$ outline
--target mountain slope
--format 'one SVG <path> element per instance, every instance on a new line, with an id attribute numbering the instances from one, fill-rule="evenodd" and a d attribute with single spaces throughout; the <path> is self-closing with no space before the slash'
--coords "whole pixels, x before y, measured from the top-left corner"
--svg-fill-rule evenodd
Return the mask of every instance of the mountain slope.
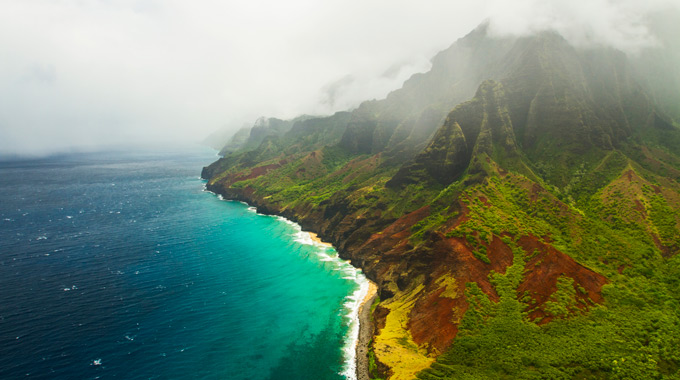
<path id="1" fill-rule="evenodd" d="M 680 228 L 680 130 L 669 116 L 668 107 L 658 105 L 626 55 L 613 49 L 576 49 L 554 32 L 516 39 L 492 39 L 482 26 L 433 59 L 432 71 L 412 78 L 385 100 L 366 102 L 355 111 L 297 122 L 279 138 L 266 139 L 255 149 L 229 155 L 203 170 L 210 190 L 256 205 L 261 212 L 281 214 L 320 234 L 380 286 L 380 301 L 373 312 L 377 330 L 369 352 L 372 375 L 393 378 L 644 378 L 677 377 L 680 366 L 679 264 Z"/>

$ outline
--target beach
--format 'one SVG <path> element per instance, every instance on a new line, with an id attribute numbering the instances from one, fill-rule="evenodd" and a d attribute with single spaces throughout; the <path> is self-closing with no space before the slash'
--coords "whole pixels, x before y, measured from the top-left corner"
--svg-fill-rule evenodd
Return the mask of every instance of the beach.
<path id="1" fill-rule="evenodd" d="M 369 280 L 369 288 L 366 295 L 362 301 L 359 311 L 359 321 L 360 327 L 356 350 L 357 364 L 357 380 L 369 380 L 368 346 L 372 338 L 373 326 L 371 315 L 371 307 L 377 296 L 377 285 L 373 282 Z"/>
<path id="2" fill-rule="evenodd" d="M 313 242 L 329 247 L 332 247 L 332 244 L 325 242 L 320 239 L 317 234 L 312 232 L 308 232 L 308 233 Z"/>
<path id="3" fill-rule="evenodd" d="M 368 346 L 372 338 L 373 332 L 373 325 L 371 315 L 371 307 L 377 296 L 377 285 L 373 282 L 367 279 L 368 283 L 368 289 L 360 304 L 358 312 L 359 332 L 355 347 L 356 355 L 356 380 L 369 380 Z M 322 241 L 314 232 L 307 232 L 312 241 L 323 246 L 332 247 L 332 244 Z"/>

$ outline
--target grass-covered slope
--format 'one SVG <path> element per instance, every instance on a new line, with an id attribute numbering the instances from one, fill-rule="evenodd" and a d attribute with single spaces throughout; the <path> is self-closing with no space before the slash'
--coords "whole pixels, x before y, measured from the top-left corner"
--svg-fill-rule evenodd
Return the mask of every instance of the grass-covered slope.
<path id="1" fill-rule="evenodd" d="M 658 243 L 653 221 L 642 216 L 629 225 L 613 224 L 610 219 L 632 217 L 626 207 L 608 209 L 604 215 L 598 206 L 620 182 L 644 182 L 630 168 L 591 198 L 594 207 L 581 209 L 565 204 L 544 188 L 521 175 L 499 171 L 481 184 L 468 189 L 459 199 L 464 206 L 464 213 L 437 229 L 453 248 L 448 252 L 458 261 L 452 267 L 460 271 L 461 255 L 470 260 L 469 252 L 486 266 L 473 261 L 474 266 L 487 269 L 476 278 L 468 277 L 476 270 L 465 268 L 459 276 L 468 276 L 457 292 L 465 301 L 450 316 L 458 330 L 454 341 L 432 367 L 418 376 L 424 379 L 447 378 L 658 378 L 662 375 L 676 376 L 680 357 L 680 319 L 678 313 L 677 249 L 667 256 L 667 246 Z M 679 237 L 677 205 L 667 215 L 672 236 Z M 666 204 L 679 194 L 677 186 L 659 193 L 659 203 Z M 619 195 L 619 203 L 639 200 L 633 192 Z M 422 312 L 437 308 L 438 299 L 430 296 Z"/>
<path id="2" fill-rule="evenodd" d="M 394 147 L 386 136 L 387 102 L 368 102 L 357 110 L 325 118 L 300 120 L 279 138 L 264 138 L 257 148 L 230 154 L 204 170 L 209 188 L 229 198 L 247 201 L 265 212 L 284 215 L 319 233 L 380 286 L 380 300 L 373 312 L 376 330 L 369 352 L 372 377 L 402 379 L 567 379 L 576 378 L 621 379 L 680 378 L 680 130 L 654 103 L 637 80 L 624 55 L 612 50 L 576 50 L 555 34 L 506 41 L 501 52 L 507 64 L 494 66 L 495 80 L 480 80 L 474 96 L 454 107 L 441 117 L 440 127 L 418 151 L 396 160 Z M 466 52 L 462 64 L 446 54 L 437 57 L 433 70 L 443 71 L 441 62 L 451 62 L 450 69 L 466 67 L 465 59 L 490 55 Z M 412 83 L 396 93 L 403 99 L 417 97 L 425 89 Z M 423 117 L 423 104 L 416 102 L 417 113 L 393 110 L 399 117 Z M 496 43 L 472 34 L 483 51 Z"/>

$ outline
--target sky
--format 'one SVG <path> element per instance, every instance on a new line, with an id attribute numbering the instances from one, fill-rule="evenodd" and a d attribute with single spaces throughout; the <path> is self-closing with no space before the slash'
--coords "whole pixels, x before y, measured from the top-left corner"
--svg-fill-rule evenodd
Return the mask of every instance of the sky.
<path id="1" fill-rule="evenodd" d="M 495 35 L 524 35 L 553 28 L 577 45 L 607 45 L 634 53 L 658 43 L 643 24 L 647 14 L 680 8 L 680 0 L 512 0 L 457 1 L 345 0 L 0 0 L 0 155 L 40 155 L 73 150 L 88 150 L 115 145 L 200 141 L 216 129 L 237 128 L 262 116 L 288 118 L 303 114 L 321 115 L 356 107 L 361 101 L 383 97 L 414 73 L 427 71 L 432 57 L 487 19 Z"/>

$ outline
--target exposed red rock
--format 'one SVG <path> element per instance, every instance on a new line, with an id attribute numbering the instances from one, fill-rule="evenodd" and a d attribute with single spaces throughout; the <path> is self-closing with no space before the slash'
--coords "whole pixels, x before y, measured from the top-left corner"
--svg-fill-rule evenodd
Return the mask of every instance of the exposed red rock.
<path id="1" fill-rule="evenodd" d="M 405 239 L 409 238 L 411 234 L 410 230 L 416 223 L 429 215 L 430 206 L 428 205 L 410 213 L 400 218 L 378 234 L 374 234 L 368 239 L 364 245 L 364 248 L 369 249 L 389 250 L 395 248 L 398 243 Z"/>
<path id="2" fill-rule="evenodd" d="M 441 352 L 452 343 L 458 331 L 458 324 L 469 307 L 465 294 L 466 283 L 475 282 L 491 301 L 498 301 L 499 297 L 489 279 L 489 274 L 493 271 L 503 274 L 513 261 L 513 254 L 509 247 L 498 237 L 494 236 L 488 247 L 489 264 L 483 262 L 474 256 L 466 241 L 460 238 L 444 238 L 436 243 L 433 249 L 436 253 L 436 262 L 440 264 L 433 277 L 449 274 L 455 279 L 456 287 L 456 298 L 439 297 L 445 291 L 433 280 L 426 289 L 427 295 L 418 300 L 411 312 L 409 325 L 414 341 L 418 344 L 427 346 L 431 351 Z"/>
<path id="3" fill-rule="evenodd" d="M 263 175 L 272 170 L 280 167 L 283 165 L 280 163 L 265 165 L 253 168 L 247 173 L 239 173 L 235 175 L 231 176 L 225 181 L 224 186 L 226 188 L 237 182 L 256 178 Z"/>
<path id="4" fill-rule="evenodd" d="M 519 239 L 517 243 L 527 254 L 530 258 L 526 263 L 524 277 L 517 290 L 519 295 L 527 291 L 536 303 L 530 308 L 529 317 L 535 319 L 542 318 L 539 323 L 543 324 L 550 321 L 552 317 L 546 314 L 542 307 L 549 300 L 551 295 L 556 291 L 558 278 L 562 276 L 571 277 L 574 281 L 574 287 L 582 289 L 576 292 L 576 296 L 585 302 L 576 303 L 578 307 L 583 309 L 595 303 L 601 303 L 603 299 L 601 292 L 602 286 L 608 282 L 605 277 L 578 263 L 574 259 L 543 242 L 535 236 L 524 236 Z"/>
<path id="5" fill-rule="evenodd" d="M 468 304 L 464 296 L 459 296 L 455 298 L 439 297 L 447 289 L 441 288 L 419 298 L 411 312 L 408 326 L 411 332 L 414 341 L 419 345 L 425 344 L 428 348 L 430 352 L 440 353 L 448 347 L 455 337 L 458 331 L 458 324 L 452 321 L 461 318 L 467 309 Z M 456 292 L 461 293 L 464 291 L 464 282 L 461 290 L 459 285 Z"/>

